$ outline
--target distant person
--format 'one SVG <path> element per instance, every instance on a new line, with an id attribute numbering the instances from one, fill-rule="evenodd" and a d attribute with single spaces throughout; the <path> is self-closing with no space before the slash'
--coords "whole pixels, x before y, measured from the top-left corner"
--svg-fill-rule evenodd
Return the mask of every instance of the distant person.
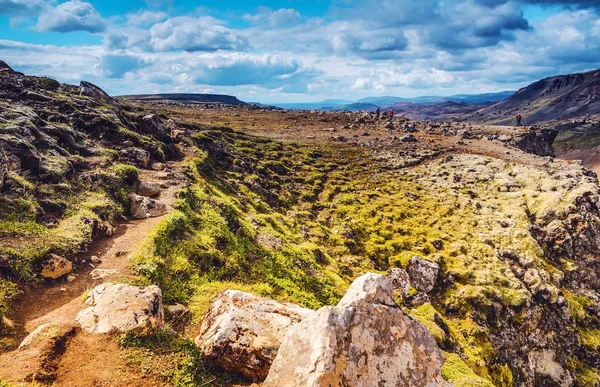
<path id="1" fill-rule="evenodd" d="M 389 113 L 390 119 L 391 120 L 393 120 L 394 116 L 394 111 L 392 108 Z"/>
<path id="2" fill-rule="evenodd" d="M 521 120 L 522 118 L 519 112 L 516 117 L 517 125 L 517 126 L 521 126 Z"/>
<path id="3" fill-rule="evenodd" d="M 376 110 L 376 120 L 380 120 L 381 110 L 379 107 Z"/>

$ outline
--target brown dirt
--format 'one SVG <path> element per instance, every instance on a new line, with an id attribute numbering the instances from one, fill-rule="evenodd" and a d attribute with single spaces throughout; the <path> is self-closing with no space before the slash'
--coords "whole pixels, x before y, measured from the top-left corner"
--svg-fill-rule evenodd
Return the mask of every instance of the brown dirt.
<path id="1" fill-rule="evenodd" d="M 129 256 L 159 222 L 168 215 L 140 220 L 130 220 L 119 223 L 116 235 L 97 239 L 89 246 L 88 251 L 79 256 L 85 263 L 74 269 L 76 279 L 69 283 L 66 279 L 29 288 L 14 303 L 11 316 L 16 328 L 13 338 L 16 345 L 30 332 L 41 325 L 50 322 L 60 323 L 74 327 L 74 319 L 77 313 L 84 308 L 82 295 L 88 290 L 103 282 L 116 281 L 123 282 L 133 278 Z M 51 360 L 52 366 L 44 381 L 48 382 L 56 378 L 54 385 L 63 386 L 156 386 L 164 384 L 150 378 L 146 378 L 135 369 L 127 365 L 114 338 L 110 336 L 93 336 L 77 331 L 76 335 L 68 341 L 60 351 L 49 344 L 35 349 L 33 354 L 25 354 L 18 350 L 0 355 L 0 380 L 22 381 L 30 374 L 36 374 L 36 368 L 40 369 Z M 183 187 L 184 181 L 166 180 L 162 178 L 163 172 L 144 170 L 140 172 L 140 180 L 161 183 L 170 182 L 170 187 L 163 189 L 158 199 L 172 206 L 176 198 L 176 193 Z M 118 270 L 118 273 L 101 279 L 94 279 L 90 276 L 91 270 L 96 269 Z M 173 163 L 168 164 L 173 171 L 181 169 L 183 162 Z M 95 266 L 89 260 L 94 254 L 103 261 Z"/>

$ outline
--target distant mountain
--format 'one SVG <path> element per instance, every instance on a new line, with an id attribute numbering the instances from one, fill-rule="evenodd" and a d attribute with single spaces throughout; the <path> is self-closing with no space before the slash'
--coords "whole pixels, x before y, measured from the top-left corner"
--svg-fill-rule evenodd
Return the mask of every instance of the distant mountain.
<path id="1" fill-rule="evenodd" d="M 471 120 L 499 124 L 512 124 L 517 113 L 522 115 L 525 124 L 530 124 L 547 121 L 571 119 L 588 115 L 592 116 L 600 114 L 600 69 L 589 72 L 555 76 L 543 79 L 521 89 L 506 99 L 483 109 L 474 114 Z"/>
<path id="2" fill-rule="evenodd" d="M 359 102 L 372 104 L 380 106 L 390 106 L 400 102 L 405 102 L 415 104 L 438 104 L 446 102 L 462 102 L 471 104 L 492 103 L 503 100 L 513 94 L 513 91 L 504 91 L 496 93 L 474 94 L 461 94 L 449 96 L 427 96 L 408 98 L 388 96 L 380 97 L 370 97 L 364 98 L 358 101 Z"/>
<path id="3" fill-rule="evenodd" d="M 384 108 L 384 112 L 393 108 L 396 114 L 407 118 L 411 120 L 420 121 L 453 121 L 460 120 L 464 116 L 468 116 L 481 109 L 489 105 L 489 103 L 479 104 L 474 104 L 462 102 L 447 101 L 437 104 L 419 104 L 404 102 L 400 102 Z"/>
<path id="4" fill-rule="evenodd" d="M 246 105 L 246 103 L 233 96 L 213 94 L 144 94 L 142 95 L 129 95 L 119 96 L 119 98 L 142 101 L 163 102 L 195 104 L 206 104 L 208 103 L 230 105 Z"/>
<path id="5" fill-rule="evenodd" d="M 275 104 L 275 106 L 291 110 L 337 110 L 341 107 L 348 104 L 352 104 L 354 101 L 344 100 L 327 99 L 323 101 L 318 102 L 298 103 L 281 103 Z"/>

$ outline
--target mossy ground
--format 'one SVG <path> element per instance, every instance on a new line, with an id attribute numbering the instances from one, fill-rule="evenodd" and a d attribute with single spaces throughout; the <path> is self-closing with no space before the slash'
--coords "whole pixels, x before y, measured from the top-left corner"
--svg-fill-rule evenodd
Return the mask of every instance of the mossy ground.
<path id="1" fill-rule="evenodd" d="M 384 271 L 394 266 L 406 267 L 413 254 L 438 262 L 443 269 L 443 277 L 453 280 L 432 294 L 432 303 L 408 312 L 425 324 L 444 348 L 460 359 L 460 364 L 449 363 L 448 369 L 457 381 L 476 379 L 485 385 L 512 385 L 512 375 L 506 363 L 499 362 L 482 320 L 482 315 L 497 302 L 518 310 L 532 297 L 506 264 L 501 262 L 487 239 L 481 237 L 482 223 L 499 214 L 497 209 L 483 218 L 475 198 L 485 186 L 473 181 L 473 187 L 459 188 L 424 180 L 426 166 L 392 172 L 372 163 L 367 152 L 359 148 L 329 145 L 316 148 L 265 140 L 226 130 L 212 130 L 198 134 L 195 141 L 202 152 L 194 162 L 195 184 L 183 191 L 174 212 L 160 224 L 133 258 L 136 268 L 147 280 L 162 286 L 166 302 L 183 302 L 191 305 L 195 321 L 200 320 L 214 295 L 228 288 L 235 288 L 313 308 L 336 303 L 353 279 L 367 271 Z M 534 243 L 524 234 L 493 234 L 499 227 L 489 224 L 494 243 L 502 243 L 504 239 L 521 240 L 524 247 Z M 434 314 L 453 317 L 444 319 L 446 332 L 435 321 Z M 533 248 L 525 253 L 542 254 Z"/>
<path id="2" fill-rule="evenodd" d="M 107 228 L 117 215 L 122 214 L 127 205 L 127 195 L 135 190 L 138 180 L 137 168 L 129 165 L 115 164 L 97 173 L 98 180 L 66 179 L 54 184 L 40 183 L 22 176 L 17 180 L 23 189 L 21 196 L 5 196 L 0 199 L 0 257 L 8 264 L 3 269 L 5 276 L 0 277 L 0 315 L 8 314 L 9 300 L 18 293 L 17 282 L 37 281 L 36 274 L 43 259 L 51 253 L 72 257 L 91 241 L 94 235 L 100 233 Z"/>

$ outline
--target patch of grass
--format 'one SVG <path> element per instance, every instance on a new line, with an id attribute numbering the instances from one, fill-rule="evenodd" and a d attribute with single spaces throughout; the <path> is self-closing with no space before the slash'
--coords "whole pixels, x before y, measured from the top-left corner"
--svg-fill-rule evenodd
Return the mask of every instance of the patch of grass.
<path id="1" fill-rule="evenodd" d="M 125 334 L 118 337 L 118 343 L 123 352 L 123 358 L 131 365 L 140 369 L 143 374 L 149 374 L 162 379 L 165 384 L 177 387 L 188 387 L 204 385 L 218 386 L 240 381 L 233 376 L 220 373 L 211 368 L 204 362 L 200 353 L 194 342 L 188 339 L 181 339 L 175 338 L 162 331 L 153 335 L 144 337 L 129 334 Z"/>

